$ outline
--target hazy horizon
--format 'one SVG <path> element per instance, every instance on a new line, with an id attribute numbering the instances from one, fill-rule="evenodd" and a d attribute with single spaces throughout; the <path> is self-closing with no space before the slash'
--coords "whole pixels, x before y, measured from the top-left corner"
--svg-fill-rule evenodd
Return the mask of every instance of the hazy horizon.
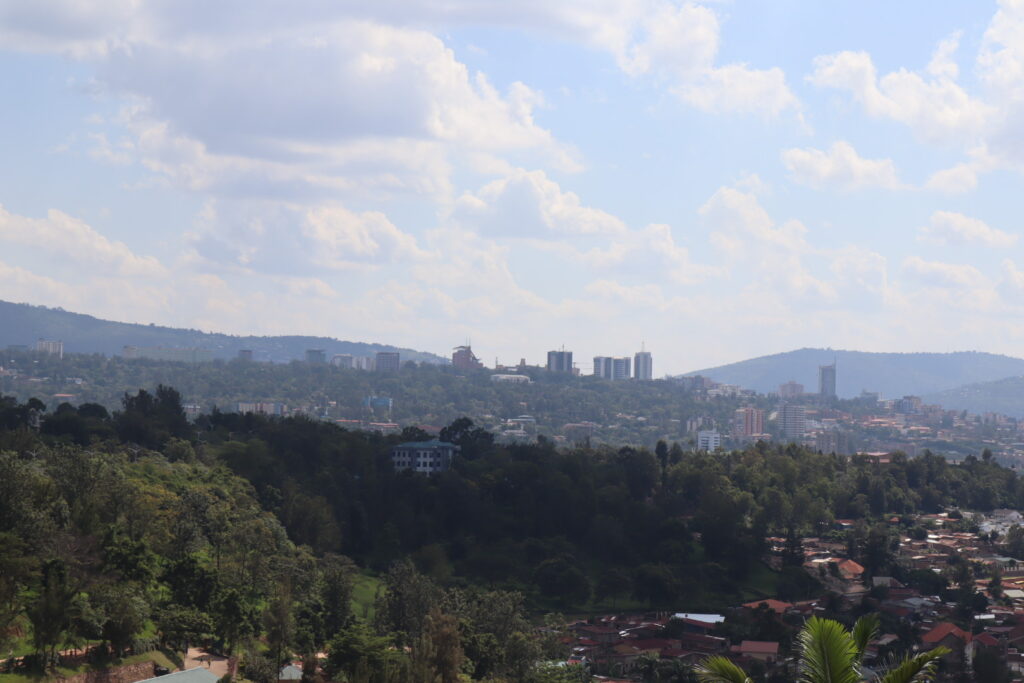
<path id="1" fill-rule="evenodd" d="M 1024 342 L 1024 263 L 1017 206 L 1024 151 L 1024 4 L 1011 1 L 961 4 L 680 2 L 660 0 L 501 4 L 468 0 L 410 3 L 129 2 L 125 0 L 0 1 L 0 69 L 11 105 L 0 110 L 0 299 L 51 306 L 108 319 L 244 335 L 317 335 L 446 353 L 468 339 L 483 361 L 542 363 L 547 350 L 566 346 L 586 373 L 593 355 L 632 356 L 644 344 L 654 357 L 654 375 L 677 374 L 807 347 L 894 353 L 976 350 L 1017 357 Z"/>

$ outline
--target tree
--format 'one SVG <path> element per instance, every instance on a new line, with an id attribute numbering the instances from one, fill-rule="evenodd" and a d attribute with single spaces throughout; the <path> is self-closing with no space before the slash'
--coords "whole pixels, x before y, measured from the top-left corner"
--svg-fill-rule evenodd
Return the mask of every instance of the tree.
<path id="1" fill-rule="evenodd" d="M 461 644 L 458 622 L 454 616 L 443 614 L 436 607 L 427 617 L 422 634 L 412 649 L 412 667 L 414 671 L 423 672 L 425 683 L 457 683 L 465 657 Z"/>
<path id="2" fill-rule="evenodd" d="M 414 642 L 420 635 L 426 616 L 440 603 L 441 591 L 430 579 L 419 574 L 410 560 L 406 559 L 399 562 L 394 563 L 384 578 L 384 592 L 377 601 L 377 623 L 381 631 L 395 633 L 397 642 L 404 644 Z"/>
<path id="3" fill-rule="evenodd" d="M 282 585 L 278 589 L 263 614 L 263 624 L 270 656 L 274 665 L 278 668 L 287 658 L 287 650 L 293 643 L 295 639 L 295 621 L 293 613 L 293 603 L 290 590 L 286 585 Z"/>
<path id="4" fill-rule="evenodd" d="M 590 596 L 591 590 L 589 581 L 586 576 L 575 564 L 572 559 L 564 556 L 546 560 L 539 565 L 534 573 L 533 580 L 545 597 L 552 598 L 566 606 L 581 606 L 586 603 Z"/>
<path id="5" fill-rule="evenodd" d="M 333 638 L 328 645 L 328 656 L 324 666 L 327 674 L 336 680 L 339 675 L 343 674 L 354 678 L 358 672 L 375 672 L 367 681 L 383 681 L 398 668 L 404 665 L 404 657 L 399 650 L 394 649 L 391 638 L 373 634 L 364 622 L 356 622 Z"/>
<path id="6" fill-rule="evenodd" d="M 861 672 L 863 659 L 868 643 L 877 636 L 879 621 L 877 613 L 860 618 L 850 632 L 837 621 L 815 617 L 808 620 L 798 637 L 799 649 L 798 665 L 801 683 L 859 683 L 864 679 Z M 879 683 L 909 683 L 928 680 L 934 672 L 939 659 L 950 652 L 947 648 L 939 647 L 930 651 L 902 659 L 875 680 Z M 705 683 L 752 683 L 752 679 L 739 667 L 724 656 L 715 656 L 704 660 L 697 669 L 699 679 Z"/>
<path id="7" fill-rule="evenodd" d="M 41 578 L 36 598 L 28 607 L 27 614 L 32 626 L 33 642 L 36 653 L 44 656 L 48 664 L 56 663 L 57 646 L 61 644 L 71 625 L 72 604 L 77 592 L 70 584 L 66 565 L 59 560 L 50 560 L 43 565 Z"/>
<path id="8" fill-rule="evenodd" d="M 615 606 L 616 598 L 629 592 L 632 585 L 628 574 L 621 570 L 616 568 L 612 568 L 604 572 L 598 580 L 594 590 L 596 600 L 601 601 L 612 597 L 612 606 Z"/>

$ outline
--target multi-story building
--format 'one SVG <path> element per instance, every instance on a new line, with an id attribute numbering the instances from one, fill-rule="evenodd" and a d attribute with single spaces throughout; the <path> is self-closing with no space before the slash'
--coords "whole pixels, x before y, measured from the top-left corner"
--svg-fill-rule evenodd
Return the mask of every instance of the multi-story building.
<path id="1" fill-rule="evenodd" d="M 711 452 L 721 448 L 721 436 L 719 432 L 712 430 L 703 430 L 698 432 L 697 441 L 697 450 Z"/>
<path id="2" fill-rule="evenodd" d="M 652 356 L 650 352 L 643 350 L 634 354 L 634 376 L 637 380 L 648 381 L 653 379 L 653 375 Z"/>
<path id="3" fill-rule="evenodd" d="M 836 397 L 836 384 L 837 376 L 836 363 L 828 365 L 819 366 L 818 373 L 819 397 L 828 399 Z"/>
<path id="4" fill-rule="evenodd" d="M 798 398 L 804 394 L 804 385 L 803 385 L 792 380 L 779 386 L 779 396 L 783 399 L 787 399 Z"/>
<path id="5" fill-rule="evenodd" d="M 305 361 L 310 364 L 326 364 L 326 352 L 322 349 L 308 349 L 305 353 Z"/>
<path id="6" fill-rule="evenodd" d="M 399 352 L 377 352 L 375 355 L 375 370 L 378 372 L 398 372 L 400 369 L 400 356 Z"/>
<path id="7" fill-rule="evenodd" d="M 459 446 L 450 443 L 435 440 L 423 442 L 406 442 L 393 447 L 391 451 L 391 457 L 394 469 L 398 471 L 408 470 L 429 475 L 449 470 L 454 459 L 460 450 Z"/>
<path id="8" fill-rule="evenodd" d="M 804 406 L 799 404 L 785 403 L 780 408 L 778 414 L 779 427 L 783 437 L 790 439 L 802 439 L 806 432 L 806 410 Z"/>
<path id="9" fill-rule="evenodd" d="M 337 367 L 345 368 L 349 369 L 353 368 L 354 357 L 349 354 L 335 354 L 331 360 L 331 364 Z"/>
<path id="10" fill-rule="evenodd" d="M 815 438 L 815 449 L 826 454 L 846 455 L 851 452 L 850 445 L 850 437 L 849 433 L 836 429 L 827 429 L 817 432 Z"/>
<path id="11" fill-rule="evenodd" d="M 765 433 L 764 424 L 764 410 L 752 407 L 745 407 L 737 409 L 734 413 L 732 428 L 732 436 L 737 439 L 746 439 Z"/>
<path id="12" fill-rule="evenodd" d="M 894 412 L 901 414 L 917 414 L 921 412 L 922 404 L 921 398 L 916 396 L 905 396 L 901 399 L 897 399 L 894 403 Z"/>
<path id="13" fill-rule="evenodd" d="M 279 416 L 284 415 L 284 404 L 276 402 L 266 402 L 259 401 L 255 402 L 239 402 L 237 405 L 237 412 L 242 414 L 249 413 L 264 415 Z"/>
<path id="14" fill-rule="evenodd" d="M 478 369 L 483 367 L 482 362 L 474 355 L 470 345 L 454 347 L 452 358 L 452 365 L 456 368 L 465 370 Z"/>
<path id="15" fill-rule="evenodd" d="M 250 349 L 240 349 L 237 356 L 238 360 L 249 362 L 253 361 L 254 357 L 254 352 Z"/>
<path id="16" fill-rule="evenodd" d="M 603 379 L 618 380 L 629 379 L 631 376 L 630 369 L 631 359 L 628 357 L 609 357 L 599 356 L 594 358 L 594 375 Z"/>
<path id="17" fill-rule="evenodd" d="M 547 371 L 552 372 L 573 373 L 573 351 L 567 351 L 563 350 L 559 350 L 549 351 L 547 355 Z"/>
<path id="18" fill-rule="evenodd" d="M 63 341 L 47 340 L 40 338 L 35 345 L 35 352 L 44 353 L 50 355 L 55 355 L 62 359 L 63 357 Z"/>

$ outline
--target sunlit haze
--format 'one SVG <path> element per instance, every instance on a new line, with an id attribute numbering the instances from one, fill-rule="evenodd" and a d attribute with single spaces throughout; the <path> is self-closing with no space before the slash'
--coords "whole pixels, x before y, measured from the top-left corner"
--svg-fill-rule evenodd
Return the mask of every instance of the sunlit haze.
<path id="1" fill-rule="evenodd" d="M 110 319 L 245 334 L 313 334 L 414 348 L 446 355 L 468 340 L 483 361 L 544 363 L 546 351 L 564 346 L 585 364 L 593 355 L 630 356 L 646 344 L 658 376 L 806 346 L 879 351 L 980 350 L 1019 355 L 1024 345 L 1024 267 L 1020 202 L 1024 152 L 1024 2 L 678 2 L 651 0 L 285 2 L 184 0 L 0 0 L 0 299 L 61 307 Z"/>

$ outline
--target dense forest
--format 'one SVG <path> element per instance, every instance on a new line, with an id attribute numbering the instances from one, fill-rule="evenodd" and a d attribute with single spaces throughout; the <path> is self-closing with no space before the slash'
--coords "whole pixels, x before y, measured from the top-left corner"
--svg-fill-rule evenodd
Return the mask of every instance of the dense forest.
<path id="1" fill-rule="evenodd" d="M 577 446 L 559 449 L 545 439 L 530 445 L 502 445 L 468 419 L 454 420 L 440 436 L 462 447 L 453 470 L 429 477 L 392 469 L 389 446 L 425 436 L 413 427 L 396 436 L 344 430 L 328 422 L 213 412 L 188 422 L 177 390 L 163 386 L 126 395 L 114 413 L 97 404 L 61 405 L 53 411 L 37 400 L 0 399 L 0 631 L 2 651 L 28 655 L 8 667 L 52 667 L 65 648 L 89 644 L 110 659 L 156 646 L 174 651 L 186 641 L 206 640 L 243 656 L 243 671 L 252 681 L 271 681 L 283 657 L 327 652 L 327 673 L 339 681 L 451 680 L 454 671 L 489 680 L 562 680 L 567 671 L 543 665 L 562 657 L 557 618 L 541 619 L 548 612 L 585 614 L 611 607 L 717 610 L 753 597 L 817 595 L 821 587 L 794 561 L 775 572 L 762 563 L 766 536 L 836 535 L 871 574 L 900 575 L 891 556 L 891 517 L 948 508 L 1022 507 L 1024 486 L 1016 475 L 984 457 L 953 466 L 931 453 L 912 460 L 897 453 L 889 464 L 761 443 L 733 453 L 693 453 L 663 441 L 651 449 Z M 380 591 L 360 607 L 354 607 L 353 585 L 367 570 L 380 578 Z M 834 531 L 837 518 L 861 520 L 850 532 Z"/>

